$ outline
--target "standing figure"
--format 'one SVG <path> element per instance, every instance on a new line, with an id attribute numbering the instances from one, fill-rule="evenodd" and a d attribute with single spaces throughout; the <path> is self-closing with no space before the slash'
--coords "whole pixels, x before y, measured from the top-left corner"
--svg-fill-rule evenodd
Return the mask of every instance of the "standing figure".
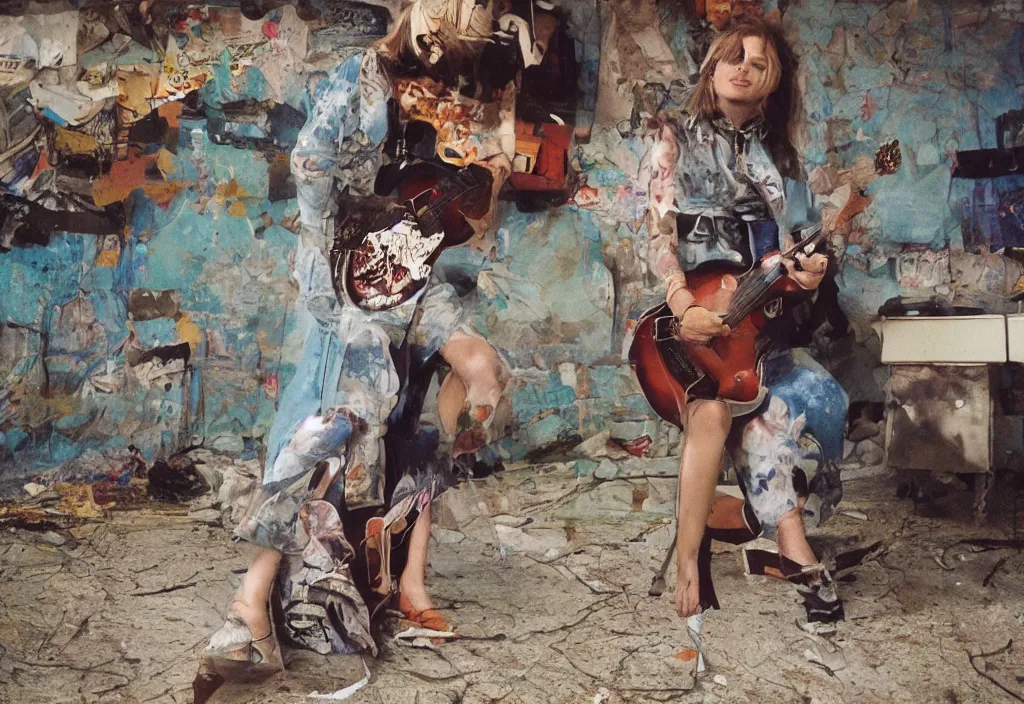
<path id="1" fill-rule="evenodd" d="M 684 114 L 675 119 L 663 116 L 655 120 L 652 143 L 642 169 L 642 180 L 650 194 L 648 268 L 664 285 L 665 301 L 675 319 L 677 339 L 701 346 L 731 333 L 722 316 L 739 279 L 756 274 L 765 255 L 794 244 L 789 234 L 820 221 L 790 136 L 800 108 L 795 83 L 796 58 L 777 27 L 752 19 L 726 29 L 711 45 Z M 712 391 L 692 389 L 679 411 L 685 439 L 679 472 L 676 606 L 684 618 L 718 605 L 710 581 L 710 538 L 744 542 L 761 535 L 778 541 L 782 574 L 798 572 L 823 595 L 826 610 L 839 611 L 841 604 L 828 594 L 830 579 L 805 538 L 805 522 L 815 526 L 829 516 L 842 495 L 837 462 L 841 457 L 848 398 L 840 385 L 803 349 L 787 349 L 783 328 L 794 303 L 808 299 L 824 278 L 828 261 L 826 254 L 801 252 L 784 262 L 788 277 L 800 293 L 772 298 L 757 313 L 769 322 L 758 342 L 757 355 L 761 394 L 747 406 L 725 403 Z M 711 273 L 722 274 L 724 304 L 712 310 L 698 305 L 687 281 Z M 729 449 L 746 501 L 715 493 L 725 449 Z"/>
<path id="2" fill-rule="evenodd" d="M 371 195 L 387 130 L 391 84 L 377 52 L 371 49 L 349 58 L 311 88 L 312 107 L 291 156 L 302 225 L 293 271 L 301 292 L 297 311 L 306 341 L 293 378 L 283 392 L 269 439 L 262 484 L 233 537 L 259 547 L 234 597 L 226 623 L 211 638 L 207 651 L 209 662 L 233 661 L 278 670 L 284 666 L 268 606 L 276 584 L 288 641 L 321 652 L 377 651 L 369 628 L 374 609 L 395 595 L 399 611 L 422 627 L 444 631 L 452 627 L 433 604 L 424 586 L 432 500 L 456 481 L 451 456 L 475 451 L 502 431 L 509 371 L 494 349 L 469 327 L 456 292 L 431 272 L 444 237 L 433 218 L 396 200 Z M 452 369 L 438 391 L 438 411 L 445 433 L 419 424 L 423 398 L 441 356 Z M 392 580 L 392 537 L 408 552 L 398 580 Z M 453 179 L 437 187 L 468 188 L 464 180 Z"/>

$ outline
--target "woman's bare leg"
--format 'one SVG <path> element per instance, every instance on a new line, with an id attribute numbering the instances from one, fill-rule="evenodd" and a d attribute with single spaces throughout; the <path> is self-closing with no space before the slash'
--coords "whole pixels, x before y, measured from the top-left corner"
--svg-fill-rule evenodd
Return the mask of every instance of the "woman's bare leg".
<path id="1" fill-rule="evenodd" d="M 441 353 L 453 368 L 453 372 L 446 377 L 438 391 L 437 406 L 442 426 L 447 433 L 454 435 L 459 431 L 459 417 L 468 403 L 497 404 L 501 389 L 502 364 L 494 351 L 486 341 L 464 335 L 453 335 L 452 339 L 442 348 Z M 416 610 L 435 608 L 425 588 L 425 574 L 428 558 L 430 527 L 430 510 L 429 505 L 420 515 L 411 530 L 407 562 L 400 578 L 400 588 Z"/>
<path id="2" fill-rule="evenodd" d="M 715 494 L 707 522 L 707 528 L 726 530 L 742 530 L 748 528 L 743 517 L 743 509 L 745 501 L 736 497 L 725 494 Z"/>
<path id="3" fill-rule="evenodd" d="M 715 496 L 715 489 L 721 465 L 725 442 L 731 423 L 731 412 L 726 404 L 716 401 L 695 400 L 688 403 L 686 408 L 685 439 L 679 474 L 678 502 L 676 607 L 681 618 L 696 614 L 700 607 L 697 555 Z"/>
<path id="4" fill-rule="evenodd" d="M 271 632 L 268 610 L 269 597 L 282 555 L 279 551 L 268 548 L 261 548 L 255 555 L 232 602 L 232 610 L 243 620 L 250 631 L 254 640 L 264 637 Z"/>
<path id="5" fill-rule="evenodd" d="M 495 351 L 485 340 L 456 332 L 440 351 L 453 370 L 440 386 L 437 399 L 438 411 L 442 425 L 446 432 L 453 435 L 468 428 L 459 428 L 459 420 L 467 406 L 484 409 L 489 420 L 500 400 L 507 376 L 507 370 Z M 419 515 L 410 532 L 407 562 L 400 578 L 400 590 L 418 611 L 435 608 L 425 586 L 425 578 L 431 529 L 429 505 Z M 455 454 L 465 451 L 456 444 Z"/>
<path id="6" fill-rule="evenodd" d="M 262 547 L 254 556 L 230 607 L 231 614 L 222 627 L 212 634 L 206 651 L 215 657 L 240 662 L 256 662 L 274 672 L 280 671 L 284 667 L 279 644 L 273 634 L 268 607 L 268 601 L 282 556 L 280 552 Z"/>
<path id="7" fill-rule="evenodd" d="M 428 558 L 430 530 L 430 506 L 419 515 L 410 532 L 407 561 L 400 578 L 399 586 L 416 610 L 435 608 L 425 588 L 425 575 Z M 452 373 L 446 377 L 439 390 L 437 398 L 438 411 L 442 425 L 446 432 L 454 434 L 458 417 L 466 401 L 466 387 L 457 373 Z"/>
<path id="8" fill-rule="evenodd" d="M 429 541 L 431 530 L 431 515 L 430 508 L 428 505 L 419 515 L 410 532 L 406 565 L 400 577 L 400 590 L 409 600 L 414 608 L 419 611 L 434 608 L 432 600 L 426 590 L 425 581 L 425 575 L 428 557 Z"/>
<path id="9" fill-rule="evenodd" d="M 444 429 L 454 436 L 453 455 L 469 453 L 494 440 L 510 409 L 504 393 L 510 374 L 493 347 L 482 339 L 456 331 L 439 352 L 452 367 L 452 373 L 445 380 L 438 394 L 438 409 Z"/>
<path id="10" fill-rule="evenodd" d="M 807 541 L 802 517 L 802 507 L 797 507 L 783 515 L 778 521 L 776 538 L 780 554 L 804 566 L 814 564 L 818 561 L 813 550 Z"/>
<path id="11" fill-rule="evenodd" d="M 467 388 L 457 373 L 450 373 L 443 381 L 438 391 L 437 400 L 438 414 L 445 432 L 454 436 L 457 430 L 458 418 L 467 400 Z"/>

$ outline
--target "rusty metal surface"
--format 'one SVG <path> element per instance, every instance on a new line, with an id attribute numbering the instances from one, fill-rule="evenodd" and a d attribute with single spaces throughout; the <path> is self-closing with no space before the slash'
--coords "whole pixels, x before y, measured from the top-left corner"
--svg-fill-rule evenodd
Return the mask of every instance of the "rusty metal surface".
<path id="1" fill-rule="evenodd" d="M 888 463 L 890 467 L 952 473 L 988 473 L 991 465 L 991 424 L 992 406 L 988 366 L 952 366 L 908 365 L 892 367 L 887 389 L 892 416 L 888 439 Z"/>

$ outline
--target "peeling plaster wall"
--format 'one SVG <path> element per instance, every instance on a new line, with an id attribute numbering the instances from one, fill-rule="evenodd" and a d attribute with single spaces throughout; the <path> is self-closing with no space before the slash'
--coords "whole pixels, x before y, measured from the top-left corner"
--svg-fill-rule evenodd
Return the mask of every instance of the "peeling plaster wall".
<path id="1" fill-rule="evenodd" d="M 208 78 L 200 88 L 208 114 L 190 118 L 184 93 L 164 99 L 153 119 L 167 122 L 162 144 L 119 149 L 109 173 L 86 181 L 85 191 L 95 204 L 121 208 L 119 232 L 77 235 L 73 224 L 42 242 L 0 243 L 0 479 L 27 475 L 71 461 L 95 470 L 114 460 L 130 442 L 149 458 L 195 443 L 245 456 L 257 455 L 273 417 L 278 395 L 293 373 L 301 345 L 293 316 L 296 287 L 289 274 L 298 229 L 294 186 L 289 183 L 287 153 L 309 107 L 312 80 L 353 52 L 368 27 L 306 24 L 288 5 L 252 30 L 264 33 L 265 52 L 239 65 L 232 33 L 247 26 L 232 8 L 196 16 L 194 34 L 209 46 Z M 950 164 L 957 150 L 995 147 L 995 116 L 1022 106 L 1024 48 L 1021 3 L 805 2 L 732 2 L 734 11 L 780 13 L 801 55 L 807 107 L 803 152 L 841 258 L 840 294 L 847 313 L 869 317 L 889 296 L 936 291 L 988 302 L 1018 284 L 1020 265 L 986 250 L 985 234 L 963 217 L 986 194 L 975 181 L 950 180 Z M 590 3 L 574 3 L 570 20 L 582 74 L 576 133 L 591 140 L 577 154 L 582 186 L 568 206 L 525 214 L 502 202 L 492 250 L 449 249 L 437 269 L 464 292 L 475 323 L 516 368 L 514 407 L 520 430 L 497 449 L 506 460 L 553 455 L 597 435 L 583 450 L 590 456 L 628 456 L 605 442 L 609 436 L 648 456 L 666 456 L 677 448 L 679 432 L 655 420 L 620 355 L 622 311 L 646 289 L 636 251 L 645 248 L 642 220 L 647 203 L 631 182 L 641 155 L 615 128 L 630 116 L 645 83 L 684 80 L 695 70 L 694 40 L 670 6 L 602 0 L 598 13 Z M 40 65 L 75 74 L 108 61 L 119 65 L 118 111 L 140 98 L 134 83 L 146 65 L 165 68 L 147 46 L 102 37 L 89 51 L 35 47 Z M 863 348 L 837 345 L 822 351 L 856 398 L 878 394 L 873 365 Z M 51 169 L 60 141 L 74 140 L 36 114 L 50 137 L 16 166 L 32 178 Z M 877 177 L 872 160 L 880 144 L 898 138 L 904 165 L 894 176 Z M 221 110 L 244 99 L 264 107 L 247 117 Z M 26 184 L 5 176 L 4 190 L 16 194 Z M 858 342 L 868 339 L 865 326 L 858 323 Z"/>
<path id="2" fill-rule="evenodd" d="M 1024 13 L 1021 2 L 920 3 L 912 0 L 892 3 L 791 3 L 784 22 L 801 60 L 806 117 L 801 147 L 813 190 L 818 194 L 840 265 L 840 302 L 854 322 L 856 345 L 837 344 L 824 353 L 853 399 L 882 400 L 886 369 L 878 367 L 878 342 L 869 325 L 881 304 L 894 296 L 927 297 L 935 294 L 961 305 L 980 306 L 991 312 L 1015 312 L 1004 296 L 1024 286 L 1024 269 L 1018 261 L 989 252 L 1003 246 L 992 203 L 1006 193 L 1024 194 L 1024 178 L 963 179 L 950 176 L 958 152 L 996 148 L 996 117 L 1024 105 Z M 877 149 L 898 139 L 903 165 L 894 175 L 878 176 L 872 166 Z"/>
<path id="3" fill-rule="evenodd" d="M 68 234 L 57 235 L 47 247 L 16 247 L 0 256 L 0 284 L 7 293 L 0 304 L 5 390 L 0 410 L 7 463 L 57 465 L 90 450 L 103 452 L 134 443 L 147 457 L 198 442 L 235 453 L 252 452 L 271 422 L 280 379 L 290 373 L 300 342 L 293 339 L 290 354 L 284 351 L 295 292 L 288 275 L 296 235 L 279 224 L 297 212 L 294 201 L 268 201 L 267 162 L 246 151 L 211 144 L 203 137 L 198 146 L 222 192 L 206 201 L 191 180 L 199 176 L 192 152 L 182 148 L 171 161 L 182 188 L 165 206 L 156 205 L 142 190 L 133 190 L 127 200 L 130 215 L 123 238 Z M 183 356 L 145 358 L 149 351 L 172 353 L 182 344 L 188 353 L 187 370 Z"/>
<path id="4" fill-rule="evenodd" d="M 806 117 L 803 151 L 812 186 L 822 199 L 824 219 L 834 226 L 833 242 L 842 260 L 841 290 L 843 307 L 852 314 L 875 314 L 879 305 L 892 296 L 958 291 L 968 300 L 1014 289 L 1022 272 L 1016 262 L 984 255 L 993 244 L 991 232 L 980 231 L 966 214 L 990 184 L 951 178 L 951 167 L 958 151 L 996 148 L 996 117 L 1024 105 L 1024 6 L 1019 2 L 920 3 L 911 0 L 893 3 L 791 3 L 786 13 L 786 26 L 802 59 Z M 903 166 L 892 176 L 874 177 L 874 154 L 883 143 L 899 139 Z M 1001 178 L 1002 189 L 1021 188 L 1024 182 Z M 972 263 L 958 270 L 953 260 Z"/>

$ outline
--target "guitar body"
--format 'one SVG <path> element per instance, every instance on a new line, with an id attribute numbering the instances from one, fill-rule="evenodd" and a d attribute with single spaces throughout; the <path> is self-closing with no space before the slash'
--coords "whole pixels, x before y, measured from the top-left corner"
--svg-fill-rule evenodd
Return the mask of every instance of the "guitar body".
<path id="1" fill-rule="evenodd" d="M 739 405 L 757 406 L 764 394 L 758 371 L 757 340 L 767 321 L 761 305 L 731 327 L 731 335 L 714 338 L 708 345 L 686 343 L 675 336 L 674 317 L 666 303 L 645 312 L 639 321 L 629 353 L 629 359 L 646 398 L 660 417 L 681 427 L 683 410 L 688 397 L 715 399 Z M 687 274 L 688 290 L 694 295 L 696 304 L 718 313 L 727 312 L 738 283 L 736 274 L 710 271 Z M 799 290 L 794 282 L 785 275 L 769 286 L 765 300 Z"/>
<path id="2" fill-rule="evenodd" d="M 729 335 L 714 338 L 709 345 L 683 343 L 688 353 L 699 368 L 717 382 L 717 395 L 722 399 L 745 403 L 753 402 L 757 397 L 761 386 L 757 368 L 756 342 L 767 321 L 763 311 L 763 305 L 759 307 L 732 327 Z M 738 282 L 733 273 L 697 272 L 687 277 L 688 289 L 693 293 L 697 304 L 710 310 L 723 314 L 727 312 Z M 787 293 L 794 293 L 798 288 L 792 280 L 784 276 L 773 284 L 766 295 L 766 300 Z"/>
<path id="3" fill-rule="evenodd" d="M 412 203 L 416 215 L 440 205 L 435 214 L 439 228 L 444 234 L 442 249 L 462 245 L 475 234 L 467 219 L 480 219 L 487 215 L 490 205 L 492 178 L 490 172 L 481 167 L 470 166 L 462 173 L 427 162 L 419 162 L 400 170 L 394 178 L 397 182 L 396 191 L 401 200 Z M 453 191 L 460 194 L 452 199 Z"/>
<path id="4" fill-rule="evenodd" d="M 658 416 L 682 428 L 682 412 L 688 399 L 687 387 L 699 379 L 699 370 L 677 369 L 670 364 L 673 360 L 683 355 L 682 343 L 675 339 L 661 340 L 663 321 L 672 321 L 672 313 L 664 303 L 643 314 L 638 323 L 628 354 L 628 358 L 646 399 Z M 665 323 L 664 328 L 668 328 L 669 324 Z"/>
<path id="5" fill-rule="evenodd" d="M 329 255 L 332 280 L 338 299 L 371 311 L 388 310 L 408 300 L 426 285 L 431 268 L 446 248 L 461 245 L 474 235 L 474 230 L 467 218 L 478 219 L 486 215 L 490 204 L 491 176 L 484 168 L 474 171 L 469 168 L 456 171 L 421 162 L 396 170 L 374 187 L 388 194 L 362 197 L 350 196 L 347 188 L 337 195 L 339 216 L 335 222 L 335 239 Z M 397 189 L 399 198 L 392 195 Z"/>

